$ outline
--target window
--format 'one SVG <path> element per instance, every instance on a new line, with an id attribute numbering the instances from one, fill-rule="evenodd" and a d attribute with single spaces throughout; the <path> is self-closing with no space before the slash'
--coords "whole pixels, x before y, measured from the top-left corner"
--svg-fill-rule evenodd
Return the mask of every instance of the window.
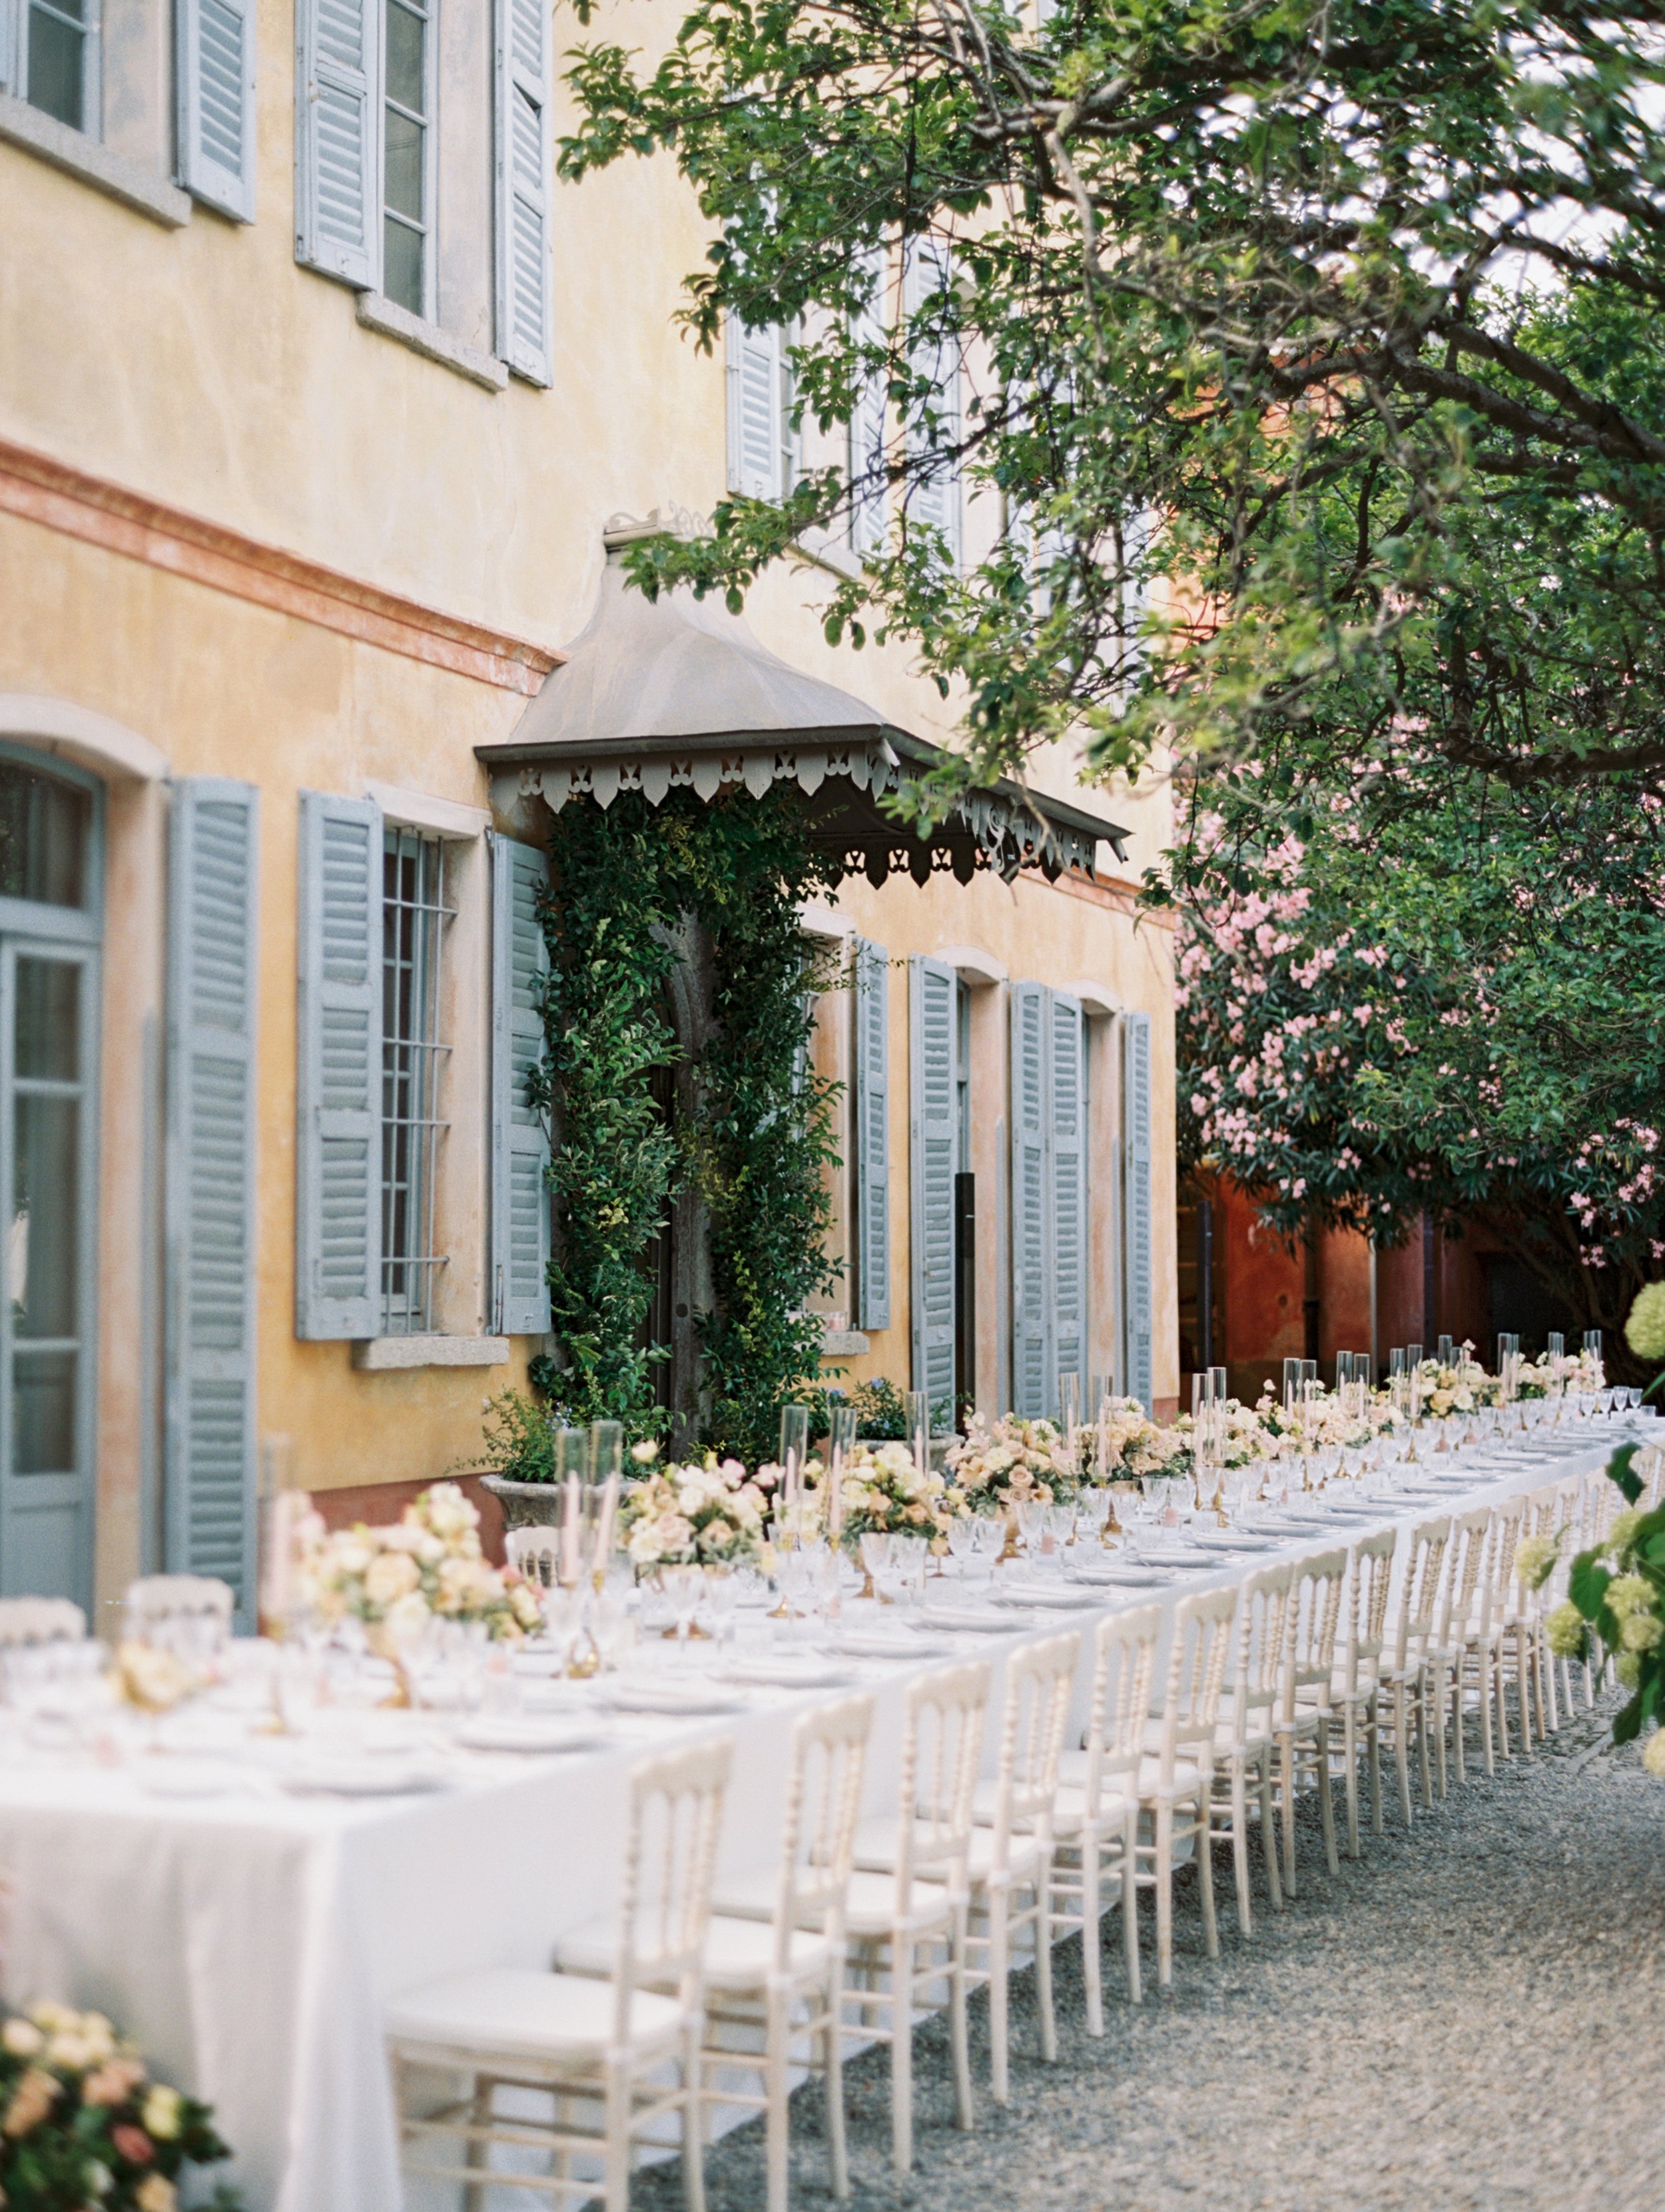
<path id="1" fill-rule="evenodd" d="M 429 244 L 432 16 L 428 9 L 414 0 L 385 0 L 385 70 L 383 291 L 386 296 L 414 314 L 428 318 L 431 260 Z"/>
<path id="2" fill-rule="evenodd" d="M 441 1067 L 447 1048 L 439 1035 L 440 981 L 446 921 L 444 843 L 410 830 L 389 827 L 385 836 L 383 904 L 382 1242 L 382 1335 L 426 1334 L 434 1328 L 435 1275 L 446 1261 L 434 1252 L 434 1191 L 439 1145 L 447 1126 L 440 1113 Z"/>
<path id="3" fill-rule="evenodd" d="M 22 0 L 18 72 L 20 97 L 72 129 L 96 135 L 100 118 L 99 45 L 100 0 Z"/>
<path id="4" fill-rule="evenodd" d="M 731 490 L 755 499 L 780 500 L 794 487 L 798 467 L 798 443 L 793 423 L 793 386 L 788 349 L 794 338 L 792 330 L 775 325 L 760 331 L 749 331 L 731 318 L 728 325 L 728 483 Z"/>
<path id="5" fill-rule="evenodd" d="M 908 318 L 910 368 L 928 387 L 931 396 L 907 423 L 906 442 L 909 460 L 926 463 L 910 478 L 905 497 L 909 520 L 939 532 L 951 567 L 960 565 L 961 472 L 957 448 L 962 436 L 959 339 L 952 307 L 953 272 L 948 254 L 927 240 L 909 250 L 904 270 L 904 305 Z"/>

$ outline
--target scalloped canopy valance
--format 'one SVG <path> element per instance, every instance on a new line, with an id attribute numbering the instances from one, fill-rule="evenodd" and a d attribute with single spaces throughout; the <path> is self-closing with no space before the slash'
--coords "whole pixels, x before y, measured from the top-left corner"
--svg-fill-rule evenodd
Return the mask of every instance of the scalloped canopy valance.
<path id="1" fill-rule="evenodd" d="M 476 749 L 492 776 L 494 802 L 507 811 L 519 800 L 539 796 L 554 811 L 580 798 L 607 807 L 621 791 L 640 791 L 656 806 L 675 788 L 690 787 L 707 804 L 736 786 L 759 798 L 775 782 L 793 781 L 810 801 L 811 836 L 845 873 L 863 872 L 876 884 L 902 871 L 921 882 L 933 871 L 950 870 L 963 882 L 986 867 L 1009 879 L 1024 867 L 1055 878 L 1067 868 L 1091 875 L 1101 839 L 1123 857 L 1123 830 L 1079 808 L 1006 782 L 964 793 L 945 819 L 917 831 L 895 818 L 881 803 L 906 781 L 943 760 L 939 748 L 894 727 L 854 696 L 794 668 L 763 647 L 743 620 L 683 589 L 651 601 L 628 586 L 618 554 L 635 530 L 611 531 L 599 599 L 589 623 L 530 704 L 509 740 Z"/>

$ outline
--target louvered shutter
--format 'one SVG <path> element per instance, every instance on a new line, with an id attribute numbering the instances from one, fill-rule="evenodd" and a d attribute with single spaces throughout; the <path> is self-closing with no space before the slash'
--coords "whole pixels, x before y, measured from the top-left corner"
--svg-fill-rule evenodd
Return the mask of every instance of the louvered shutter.
<path id="1" fill-rule="evenodd" d="M 1010 1023 L 1012 1376 L 1013 1409 L 1022 1418 L 1045 1418 L 1050 1413 L 1050 1302 L 1048 1285 L 1047 1091 L 1047 991 L 1036 983 L 1019 983 L 1012 990 Z"/>
<path id="2" fill-rule="evenodd" d="M 1050 1050 L 1048 1115 L 1050 1145 L 1052 1326 L 1052 1382 L 1048 1416 L 1056 1418 L 1058 1376 L 1073 1371 L 1081 1375 L 1086 1389 L 1087 1255 L 1085 1087 L 1085 1030 L 1080 1001 L 1061 992 L 1050 992 L 1048 1009 Z"/>
<path id="3" fill-rule="evenodd" d="M 383 1068 L 383 821 L 374 801 L 302 792 L 300 870 L 296 1185 L 296 1334 L 307 1340 L 370 1339 L 379 1334 L 381 1310 L 381 1146 Z"/>
<path id="4" fill-rule="evenodd" d="M 249 785 L 207 779 L 180 781 L 173 789 L 170 834 L 164 1208 L 165 1228 L 164 1552 L 168 1570 L 222 1577 L 236 1591 L 239 1625 L 252 1626 L 255 1575 L 256 1367 L 256 1037 L 258 793 Z"/>
<path id="5" fill-rule="evenodd" d="M 959 374 L 957 349 L 952 338 L 931 332 L 913 341 L 909 362 L 915 375 L 925 378 L 933 395 L 931 422 L 922 420 L 916 407 L 908 431 L 908 450 L 912 460 L 957 443 L 959 434 Z M 908 516 L 942 532 L 953 565 L 959 562 L 961 490 L 958 462 L 945 459 L 909 481 L 907 499 Z M 946 293 L 952 276 L 947 257 L 927 241 L 909 247 L 904 283 L 904 299 L 910 320 Z"/>
<path id="6" fill-rule="evenodd" d="M 728 489 L 757 499 L 775 499 L 781 495 L 781 459 L 783 445 L 781 335 L 778 330 L 748 331 L 732 315 L 727 319 Z"/>
<path id="7" fill-rule="evenodd" d="M 887 1328 L 890 1324 L 890 1277 L 888 1060 L 889 1027 L 888 954 L 884 947 L 858 938 L 854 942 L 854 1134 L 856 1161 L 857 1328 L 865 1330 Z"/>
<path id="8" fill-rule="evenodd" d="M 954 1379 L 954 1179 L 956 1154 L 957 1073 L 956 970 L 939 960 L 918 956 L 909 962 L 910 1299 L 914 1387 L 952 1403 Z"/>
<path id="9" fill-rule="evenodd" d="M 865 374 L 858 387 L 850 424 L 850 476 L 854 492 L 851 517 L 852 544 L 860 554 L 881 551 L 885 537 L 886 494 L 884 478 L 887 402 L 886 385 L 882 373 Z M 883 255 L 866 256 L 866 271 L 872 288 L 869 305 L 856 319 L 852 335 L 864 348 L 882 345 L 884 336 L 882 299 L 884 272 Z"/>
<path id="10" fill-rule="evenodd" d="M 538 902 L 548 884 L 547 858 L 540 849 L 501 836 L 493 836 L 491 1278 L 494 1334 L 541 1335 L 550 1328 L 549 1133 L 544 1114 L 528 1099 L 528 1079 L 544 1059 L 546 1041 L 540 998 L 548 958 Z"/>
<path id="11" fill-rule="evenodd" d="M 382 109 L 380 17 L 372 0 L 297 0 L 298 76 L 296 106 L 297 259 L 362 288 L 379 290 L 381 279 L 380 161 Z"/>
<path id="12" fill-rule="evenodd" d="M 176 60 L 177 137 L 180 181 L 194 197 L 241 221 L 252 221 L 255 210 L 255 27 L 251 0 L 176 0 Z"/>
<path id="13" fill-rule="evenodd" d="M 1126 1389 L 1150 1411 L 1152 1401 L 1152 1214 L 1151 1111 L 1151 1022 L 1148 1014 L 1133 1012 L 1123 1015 L 1123 1253 Z"/>
<path id="14" fill-rule="evenodd" d="M 518 374 L 544 386 L 552 381 L 550 329 L 551 246 L 550 219 L 552 194 L 549 71 L 550 27 L 547 0 L 495 0 L 496 319 L 498 354 Z"/>

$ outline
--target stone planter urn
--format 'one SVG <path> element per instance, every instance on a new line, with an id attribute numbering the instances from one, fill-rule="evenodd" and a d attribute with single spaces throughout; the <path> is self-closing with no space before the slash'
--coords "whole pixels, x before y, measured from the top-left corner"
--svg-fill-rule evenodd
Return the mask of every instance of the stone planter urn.
<path id="1" fill-rule="evenodd" d="M 481 1476 L 481 1486 L 496 1498 L 502 1513 L 505 1531 L 550 1525 L 556 1522 L 559 1509 L 559 1486 L 554 1482 L 520 1482 L 490 1473 Z"/>

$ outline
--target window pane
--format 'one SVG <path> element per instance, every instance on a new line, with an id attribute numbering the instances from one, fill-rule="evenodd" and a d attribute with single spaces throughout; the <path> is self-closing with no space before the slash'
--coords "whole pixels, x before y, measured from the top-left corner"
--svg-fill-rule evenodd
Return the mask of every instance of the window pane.
<path id="1" fill-rule="evenodd" d="M 21 957 L 16 962 L 15 1071 L 18 1077 L 75 1082 L 79 1076 L 81 968 L 76 963 Z"/>
<path id="2" fill-rule="evenodd" d="M 436 1258 L 432 1250 L 432 1206 L 441 1057 L 437 1017 L 443 876 L 441 844 L 410 831 L 388 830 L 384 864 L 383 1327 L 386 1333 L 422 1333 L 432 1327 Z"/>
<path id="3" fill-rule="evenodd" d="M 385 222 L 383 287 L 385 297 L 419 317 L 425 313 L 423 279 L 424 240 L 422 234 L 389 216 Z"/>
<path id="4" fill-rule="evenodd" d="M 14 1362 L 14 1408 L 13 1472 L 18 1474 L 70 1473 L 75 1470 L 75 1389 L 77 1354 L 68 1350 L 48 1352 L 19 1353 Z"/>
<path id="5" fill-rule="evenodd" d="M 396 0 L 388 0 L 386 26 L 386 87 L 387 97 L 418 116 L 425 116 L 425 21 Z"/>
<path id="6" fill-rule="evenodd" d="M 422 177 L 424 128 L 390 107 L 386 117 L 386 198 L 387 207 L 419 223 L 423 218 Z"/>
<path id="7" fill-rule="evenodd" d="M 38 7 L 30 10 L 28 40 L 27 87 L 30 103 L 77 131 L 83 126 L 84 34 L 80 29 Z"/>
<path id="8" fill-rule="evenodd" d="M 92 797 L 85 789 L 8 761 L 0 760 L 0 895 L 75 908 L 87 903 L 87 857 L 92 813 Z"/>
<path id="9" fill-rule="evenodd" d="M 8 1238 L 7 1269 L 15 1334 L 19 1338 L 69 1338 L 76 1334 L 76 1284 L 78 1259 L 78 1173 L 79 1101 L 73 1097 L 31 1096 L 21 1092 L 15 1097 L 15 1145 L 13 1210 Z"/>

